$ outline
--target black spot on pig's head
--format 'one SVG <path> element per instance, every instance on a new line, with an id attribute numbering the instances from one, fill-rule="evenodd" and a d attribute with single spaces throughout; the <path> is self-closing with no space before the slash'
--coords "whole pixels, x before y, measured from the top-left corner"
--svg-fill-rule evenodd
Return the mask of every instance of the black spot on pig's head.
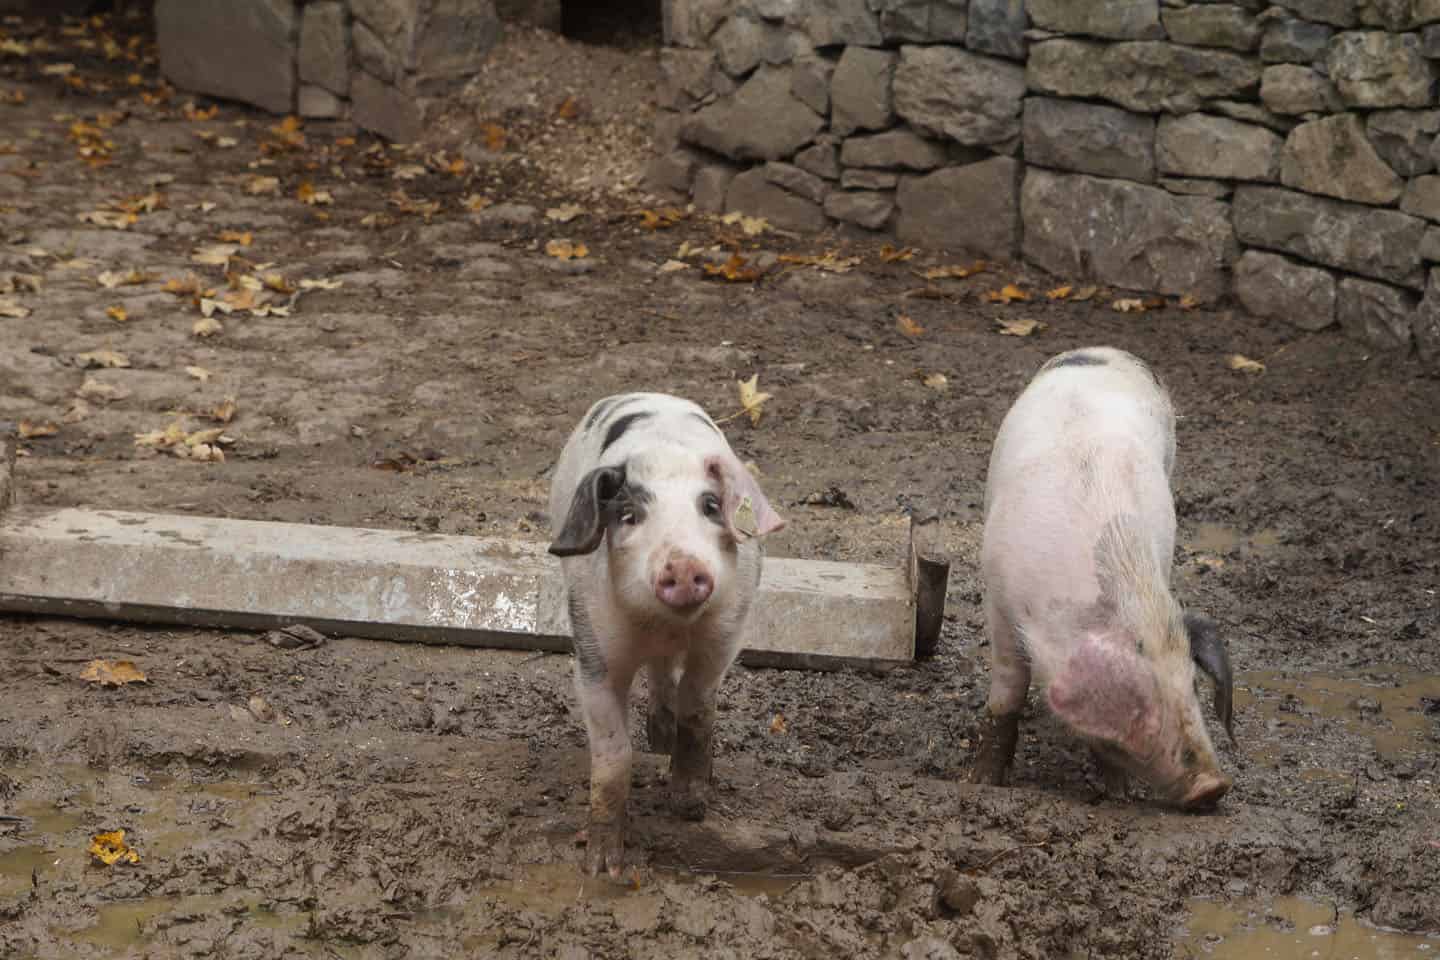
<path id="1" fill-rule="evenodd" d="M 1104 357 L 1082 350 L 1077 350 L 1063 354 L 1053 359 L 1045 366 L 1049 368 L 1072 367 L 1105 366 L 1107 362 Z"/>
<path id="2" fill-rule="evenodd" d="M 599 467 L 586 474 L 577 485 L 568 514 L 549 548 L 550 554 L 565 557 L 591 553 L 598 547 L 611 520 L 617 518 L 617 503 L 634 501 L 634 494 L 622 495 L 626 488 L 626 470 L 624 464 L 617 466 Z"/>

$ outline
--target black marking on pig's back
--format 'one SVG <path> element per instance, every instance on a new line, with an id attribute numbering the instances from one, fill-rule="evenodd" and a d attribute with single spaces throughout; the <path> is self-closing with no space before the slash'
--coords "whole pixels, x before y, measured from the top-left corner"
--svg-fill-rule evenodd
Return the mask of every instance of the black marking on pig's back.
<path id="1" fill-rule="evenodd" d="M 1046 368 L 1102 366 L 1108 364 L 1105 358 L 1085 351 L 1074 351 L 1052 359 Z"/>
<path id="2" fill-rule="evenodd" d="M 633 394 L 622 394 L 608 397 L 596 403 L 585 423 L 584 428 L 588 430 L 592 429 L 612 411 L 633 397 Z"/>
<path id="3" fill-rule="evenodd" d="M 625 434 L 633 424 L 643 419 L 655 416 L 651 411 L 638 411 L 618 418 L 609 426 L 603 440 L 601 450 L 602 454 Z"/>

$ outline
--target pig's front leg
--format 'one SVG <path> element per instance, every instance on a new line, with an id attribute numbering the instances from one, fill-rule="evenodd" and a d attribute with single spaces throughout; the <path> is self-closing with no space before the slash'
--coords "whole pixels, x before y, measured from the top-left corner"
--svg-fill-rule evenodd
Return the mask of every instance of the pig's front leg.
<path id="1" fill-rule="evenodd" d="M 1112 799 L 1121 800 L 1127 799 L 1129 792 L 1129 776 L 1119 757 L 1111 756 L 1106 750 L 1096 747 L 1091 750 L 1092 759 L 1101 775 L 1104 793 Z"/>
<path id="2" fill-rule="evenodd" d="M 651 752 L 673 755 L 675 749 L 677 722 L 677 669 L 679 665 L 676 657 L 658 657 L 647 662 L 647 680 L 649 695 L 647 718 L 647 735 Z"/>
<path id="3" fill-rule="evenodd" d="M 679 817 L 700 821 L 705 815 L 712 772 L 712 746 L 718 688 L 734 655 L 711 649 L 700 652 L 691 651 L 678 684 L 675 741 L 671 757 L 669 790 L 672 811 Z"/>
<path id="4" fill-rule="evenodd" d="M 602 868 L 618 879 L 623 865 L 629 788 L 631 779 L 632 751 L 627 724 L 629 691 L 633 672 L 620 677 L 613 670 L 601 676 L 588 678 L 577 671 L 577 688 L 587 727 L 591 762 L 590 785 L 590 813 L 587 834 L 586 868 L 590 876 L 597 875 Z"/>
<path id="5" fill-rule="evenodd" d="M 1018 740 L 1019 722 L 1026 700 L 1030 679 L 1030 664 L 1023 654 L 1017 634 L 1009 620 L 1001 613 L 997 604 L 986 602 L 986 623 L 991 649 L 991 672 L 987 712 L 980 725 L 979 742 L 972 780 L 977 783 L 1001 786 L 1006 783 Z"/>

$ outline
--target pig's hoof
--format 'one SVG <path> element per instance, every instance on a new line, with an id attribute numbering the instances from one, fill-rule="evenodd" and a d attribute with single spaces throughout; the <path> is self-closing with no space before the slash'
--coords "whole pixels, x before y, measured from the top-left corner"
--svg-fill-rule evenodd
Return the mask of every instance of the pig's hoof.
<path id="1" fill-rule="evenodd" d="M 669 804 L 673 815 L 681 819 L 699 822 L 705 818 L 707 807 L 707 798 L 702 787 L 692 783 L 673 784 L 669 793 Z"/>
<path id="2" fill-rule="evenodd" d="M 625 831 L 623 823 L 604 823 L 592 819 L 587 829 L 586 869 L 589 876 L 598 876 L 602 869 L 613 878 L 618 879 L 622 872 L 624 856 L 624 837 Z"/>
<path id="3" fill-rule="evenodd" d="M 1002 762 L 997 758 L 983 755 L 977 760 L 971 776 L 971 782 L 976 784 L 1002 787 L 1006 785 L 1008 780 L 1008 764 Z"/>

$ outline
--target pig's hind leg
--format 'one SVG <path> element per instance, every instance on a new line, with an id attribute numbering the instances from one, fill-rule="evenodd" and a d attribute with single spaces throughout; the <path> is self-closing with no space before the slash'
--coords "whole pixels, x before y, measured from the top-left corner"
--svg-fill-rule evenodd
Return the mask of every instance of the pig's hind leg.
<path id="1" fill-rule="evenodd" d="M 676 741 L 677 717 L 677 677 L 679 666 L 678 657 L 657 657 L 647 662 L 647 680 L 649 700 L 647 715 L 647 735 L 649 747 L 652 752 L 673 755 Z"/>
<path id="2" fill-rule="evenodd" d="M 976 760 L 971 779 L 975 783 L 1003 786 L 1007 782 L 1018 739 L 1019 723 L 1025 704 L 1031 676 L 1031 669 L 1020 637 L 1012 622 L 1000 610 L 998 604 L 986 599 L 986 627 L 991 653 L 991 674 L 986 716 L 981 721 Z"/>

